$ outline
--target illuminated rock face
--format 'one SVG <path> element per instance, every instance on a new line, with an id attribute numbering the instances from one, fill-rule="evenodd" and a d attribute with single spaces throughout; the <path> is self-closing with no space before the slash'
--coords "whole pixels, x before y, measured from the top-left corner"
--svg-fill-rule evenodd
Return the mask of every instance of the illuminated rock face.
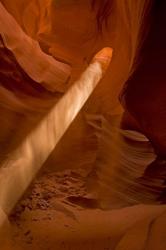
<path id="1" fill-rule="evenodd" d="M 51 91 L 57 91 L 64 92 L 64 84 L 70 76 L 71 71 L 70 66 L 63 63 L 59 62 L 43 52 L 39 46 L 38 42 L 26 35 L 21 28 L 17 23 L 13 17 L 6 11 L 6 10 L 1 3 L 0 7 L 1 19 L 0 32 L 6 47 L 11 50 L 19 64 L 30 77 L 35 81 L 40 84 L 45 85 L 46 88 Z"/>

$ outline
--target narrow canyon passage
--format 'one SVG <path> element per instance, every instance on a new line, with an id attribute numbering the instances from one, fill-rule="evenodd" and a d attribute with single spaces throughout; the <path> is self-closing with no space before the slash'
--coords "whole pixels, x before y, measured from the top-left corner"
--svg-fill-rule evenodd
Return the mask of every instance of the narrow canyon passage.
<path id="1" fill-rule="evenodd" d="M 166 5 L 164 0 L 21 0 L 0 0 L 0 7 L 0 250 L 127 250 L 166 250 L 166 207 L 165 203 L 166 199 L 165 114 L 165 89 L 166 71 L 165 28 L 166 20 L 165 15 Z"/>

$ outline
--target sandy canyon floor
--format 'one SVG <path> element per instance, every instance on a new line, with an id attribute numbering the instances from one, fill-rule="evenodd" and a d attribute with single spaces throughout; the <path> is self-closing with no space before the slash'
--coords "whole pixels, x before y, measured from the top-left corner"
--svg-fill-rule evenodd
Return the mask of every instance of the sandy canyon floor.
<path id="1" fill-rule="evenodd" d="M 18 204 L 10 217 L 12 232 L 12 239 L 10 245 L 6 250 L 81 250 L 85 249 L 94 250 L 125 250 L 123 249 L 133 250 L 137 249 L 140 250 L 144 249 L 161 250 L 166 249 L 165 234 L 166 210 L 165 206 L 150 206 L 140 205 L 107 211 L 103 211 L 99 209 L 95 208 L 94 204 L 88 204 L 84 203 L 80 205 L 71 202 L 74 195 L 80 197 L 87 195 L 85 184 L 87 172 L 79 168 L 79 170 L 66 170 L 62 172 L 52 172 L 44 170 L 32 184 L 30 188 L 23 198 Z M 143 248 L 148 241 L 150 248 Z M 149 226 L 153 223 L 153 227 Z"/>

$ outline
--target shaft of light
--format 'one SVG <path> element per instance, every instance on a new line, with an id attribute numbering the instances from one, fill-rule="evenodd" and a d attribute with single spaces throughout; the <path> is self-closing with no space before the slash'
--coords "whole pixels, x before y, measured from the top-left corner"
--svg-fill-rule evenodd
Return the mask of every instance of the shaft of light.
<path id="1" fill-rule="evenodd" d="M 84 104 L 102 77 L 102 73 L 103 75 L 101 64 L 98 62 L 94 62 L 85 70 L 81 76 L 64 95 L 59 101 L 37 126 L 24 140 L 21 145 L 12 152 L 9 157 L 3 165 L 0 170 L 0 208 L 7 214 L 9 214 L 17 202 L 23 194 L 35 176 L 55 147 Z"/>

